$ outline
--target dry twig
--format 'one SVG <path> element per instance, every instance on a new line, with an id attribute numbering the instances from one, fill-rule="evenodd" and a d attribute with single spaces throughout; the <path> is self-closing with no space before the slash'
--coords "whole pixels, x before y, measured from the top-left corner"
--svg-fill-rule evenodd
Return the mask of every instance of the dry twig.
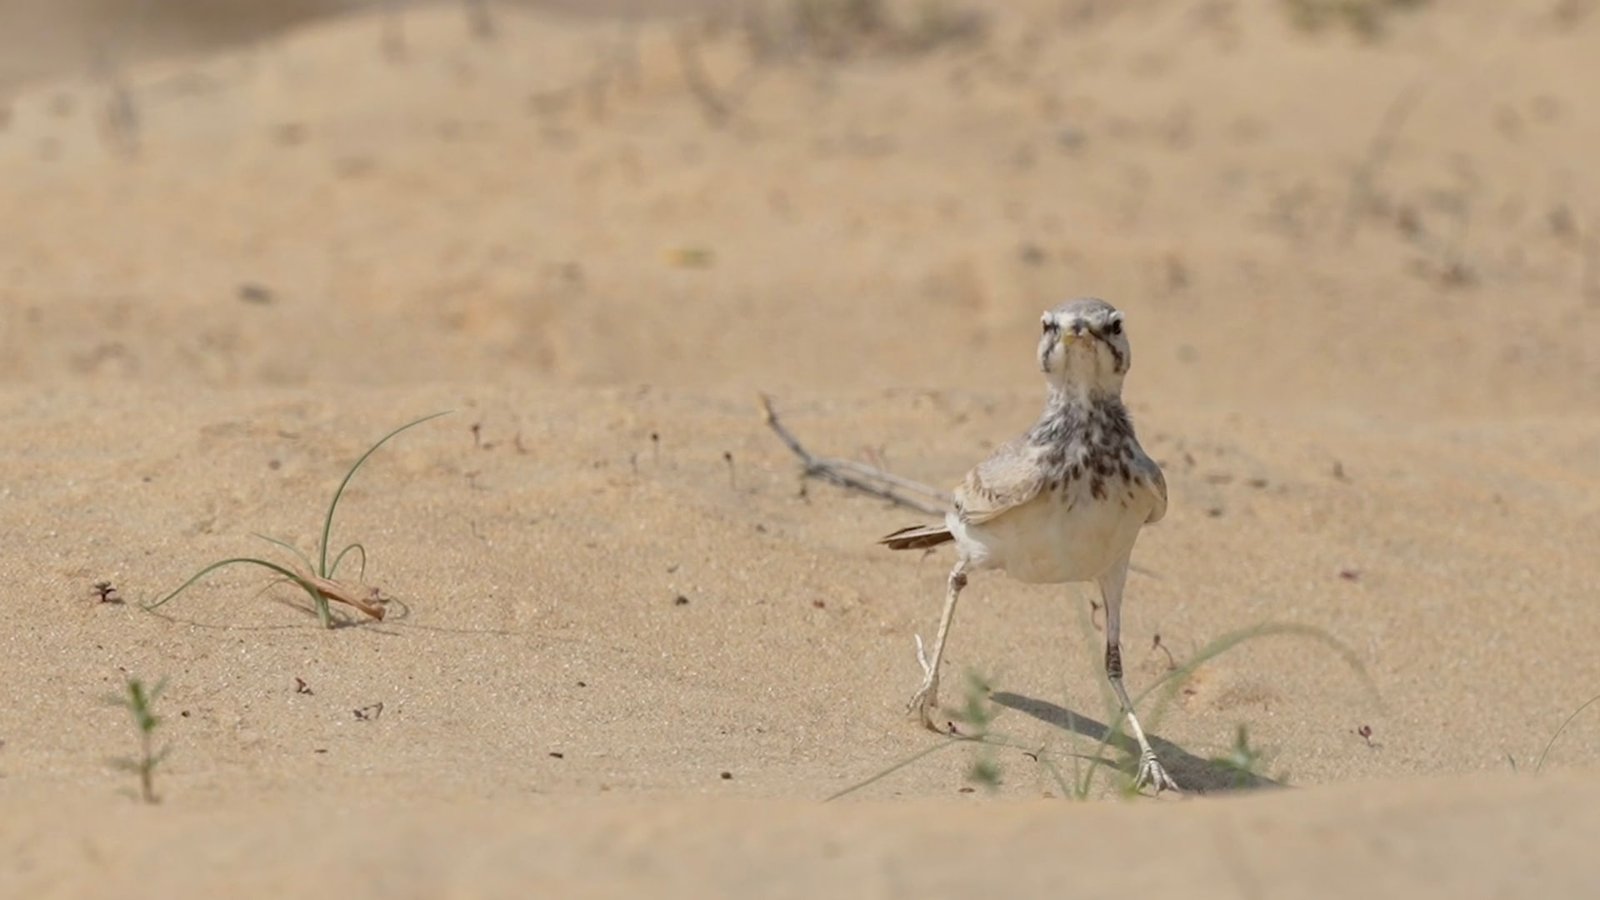
<path id="1" fill-rule="evenodd" d="M 339 602 L 354 608 L 375 620 L 383 620 L 386 612 L 379 589 L 375 587 L 355 588 L 341 582 L 302 571 L 297 574 L 327 600 Z"/>
<path id="2" fill-rule="evenodd" d="M 688 30 L 677 33 L 675 43 L 686 86 L 699 103 L 708 124 L 715 128 L 722 128 L 732 116 L 732 110 L 712 85 L 710 78 L 701 62 L 695 37 Z"/>
<path id="3" fill-rule="evenodd" d="M 1376 185 L 1380 171 L 1387 162 L 1398 139 L 1399 134 L 1422 92 L 1421 84 L 1413 84 L 1395 96 L 1381 118 L 1370 140 L 1365 157 L 1353 172 L 1340 228 L 1340 240 L 1347 243 L 1353 236 L 1360 216 L 1370 211 L 1377 198 Z"/>
<path id="4" fill-rule="evenodd" d="M 943 515 L 954 501 L 949 493 L 893 474 L 869 465 L 852 460 L 816 456 L 809 452 L 779 420 L 769 396 L 761 393 L 759 400 L 766 423 L 778 437 L 803 462 L 803 476 L 819 478 L 844 488 L 854 490 L 932 515 Z"/>

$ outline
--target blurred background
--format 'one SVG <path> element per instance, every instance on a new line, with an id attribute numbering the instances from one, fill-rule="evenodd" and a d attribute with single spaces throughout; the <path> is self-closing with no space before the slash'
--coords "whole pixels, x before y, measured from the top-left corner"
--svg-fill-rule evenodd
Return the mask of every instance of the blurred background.
<path id="1" fill-rule="evenodd" d="M 1137 360 L 1130 392 L 1141 403 L 1255 410 L 1467 415 L 1592 409 L 1600 391 L 1600 110 L 1589 95 L 1600 80 L 1600 4 L 1591 0 L 1126 0 L 594 0 L 407 3 L 331 0 L 0 0 L 0 383 L 178 382 L 217 386 L 508 380 L 561 384 L 864 388 L 919 385 L 1032 388 L 1034 327 L 1040 309 L 1075 295 L 1099 294 L 1128 310 Z"/>

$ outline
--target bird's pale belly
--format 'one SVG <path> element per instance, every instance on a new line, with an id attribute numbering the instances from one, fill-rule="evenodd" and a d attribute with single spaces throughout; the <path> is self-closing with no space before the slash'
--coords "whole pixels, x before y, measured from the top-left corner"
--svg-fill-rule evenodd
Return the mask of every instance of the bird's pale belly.
<path id="1" fill-rule="evenodd" d="M 984 524 L 962 525 L 957 537 L 974 552 L 968 552 L 974 568 L 1001 568 L 1012 578 L 1029 583 L 1053 583 L 1094 580 L 1129 553 L 1150 511 L 1148 498 L 1140 493 L 1111 490 L 1105 500 L 1091 499 L 1086 492 L 1069 503 L 1047 493 Z"/>

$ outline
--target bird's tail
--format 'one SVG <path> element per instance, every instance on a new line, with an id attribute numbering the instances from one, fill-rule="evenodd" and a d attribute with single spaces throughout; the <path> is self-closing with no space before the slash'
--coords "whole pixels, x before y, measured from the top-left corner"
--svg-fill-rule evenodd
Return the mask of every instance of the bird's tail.
<path id="1" fill-rule="evenodd" d="M 948 528 L 943 525 L 917 525 L 898 530 L 880 539 L 879 543 L 887 546 L 893 550 L 923 549 L 931 548 L 954 539 Z"/>

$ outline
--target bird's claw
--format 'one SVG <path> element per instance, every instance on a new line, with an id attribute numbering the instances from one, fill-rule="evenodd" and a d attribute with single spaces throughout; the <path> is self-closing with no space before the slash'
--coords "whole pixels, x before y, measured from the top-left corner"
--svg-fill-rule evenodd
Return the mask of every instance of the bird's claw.
<path id="1" fill-rule="evenodd" d="M 934 723 L 934 715 L 937 710 L 937 681 L 930 680 L 924 682 L 922 686 L 915 692 L 907 705 L 906 710 L 908 714 L 916 714 L 923 726 L 936 732 L 942 730 Z"/>
<path id="2" fill-rule="evenodd" d="M 1158 761 L 1152 751 L 1146 751 L 1141 754 L 1139 766 L 1135 778 L 1135 788 L 1139 789 L 1147 785 L 1153 786 L 1158 796 L 1163 790 L 1170 790 L 1176 793 L 1180 792 L 1178 786 Z"/>
<path id="3" fill-rule="evenodd" d="M 923 641 L 919 635 L 914 635 L 918 663 L 924 672 L 924 679 L 922 685 L 913 695 L 906 708 L 908 714 L 915 713 L 924 727 L 937 733 L 945 733 L 935 722 L 934 717 L 938 707 L 937 702 L 938 678 L 933 665 L 926 655 Z"/>

